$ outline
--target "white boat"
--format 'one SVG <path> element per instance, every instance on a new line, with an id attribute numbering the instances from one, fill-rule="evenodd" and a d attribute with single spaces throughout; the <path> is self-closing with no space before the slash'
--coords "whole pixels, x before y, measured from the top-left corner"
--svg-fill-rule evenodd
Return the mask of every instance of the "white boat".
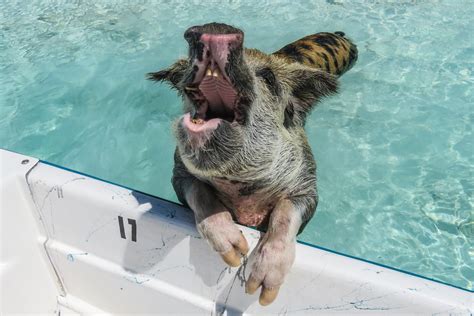
<path id="1" fill-rule="evenodd" d="M 258 294 L 248 295 L 244 293 L 244 281 L 249 272 L 245 264 L 238 268 L 228 268 L 197 233 L 191 211 L 174 203 L 22 155 L 0 149 L 1 173 L 1 260 L 0 264 L 1 286 L 0 314 L 23 313 L 62 314 L 191 314 L 233 315 L 270 314 L 326 314 L 330 313 L 353 314 L 474 314 L 474 297 L 473 292 L 405 272 L 302 243 L 298 243 L 295 263 L 275 302 L 267 307 L 258 305 Z M 246 227 L 240 227 L 253 248 L 259 236 L 258 232 Z"/>

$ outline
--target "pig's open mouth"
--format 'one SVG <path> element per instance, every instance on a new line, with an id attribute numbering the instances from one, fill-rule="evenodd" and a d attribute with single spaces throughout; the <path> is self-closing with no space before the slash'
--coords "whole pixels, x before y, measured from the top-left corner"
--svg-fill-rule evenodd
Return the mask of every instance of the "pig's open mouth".
<path id="1" fill-rule="evenodd" d="M 189 31 L 188 35 L 192 54 L 194 75 L 192 81 L 184 86 L 185 93 L 194 106 L 193 111 L 185 115 L 184 122 L 186 127 L 191 131 L 198 132 L 211 129 L 215 129 L 222 120 L 232 122 L 236 119 L 235 111 L 239 98 L 238 93 L 229 77 L 227 67 L 229 62 L 229 55 L 240 50 L 242 46 L 243 34 L 218 34 L 198 33 Z"/>
<path id="2" fill-rule="evenodd" d="M 234 108 L 237 98 L 237 92 L 231 84 L 229 79 L 222 71 L 217 64 L 213 62 L 208 65 L 206 69 L 202 74 L 197 73 L 201 78 L 194 84 L 184 88 L 194 105 L 194 110 L 191 114 L 192 119 L 192 123 L 201 125 L 212 119 L 219 118 L 231 122 L 235 120 Z"/>

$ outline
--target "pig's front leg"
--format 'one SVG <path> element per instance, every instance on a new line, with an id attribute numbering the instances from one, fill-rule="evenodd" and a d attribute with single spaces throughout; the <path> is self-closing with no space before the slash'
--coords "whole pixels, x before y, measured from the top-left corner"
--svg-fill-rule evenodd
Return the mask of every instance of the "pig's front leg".
<path id="1" fill-rule="evenodd" d="M 216 196 L 214 189 L 212 187 L 198 179 L 189 172 L 182 161 L 177 150 L 175 152 L 175 165 L 173 171 L 173 176 L 172 183 L 178 198 L 182 203 L 187 205 L 194 211 L 197 228 L 202 237 L 206 239 L 213 249 L 219 253 L 225 262 L 231 266 L 240 266 L 241 254 L 245 255 L 249 251 L 246 239 L 238 228 L 234 223 L 230 212 L 220 201 Z"/>
<path id="2" fill-rule="evenodd" d="M 228 265 L 235 267 L 240 265 L 242 255 L 246 255 L 249 249 L 247 242 L 243 234 L 234 223 L 230 213 L 215 195 L 212 187 L 196 179 L 191 180 L 188 187 L 184 189 L 185 198 L 187 203 L 194 212 L 198 231 L 202 237 L 206 239 L 215 251 L 217 251 Z"/>
<path id="3" fill-rule="evenodd" d="M 251 264 L 251 273 L 246 284 L 246 293 L 253 294 L 262 285 L 259 301 L 261 305 L 267 305 L 273 302 L 277 295 L 286 275 L 289 271 L 295 258 L 296 236 L 302 223 L 303 214 L 306 210 L 308 204 L 304 203 L 296 203 L 288 199 L 284 199 L 278 202 L 271 214 L 267 232 L 261 238 L 249 260 Z"/>

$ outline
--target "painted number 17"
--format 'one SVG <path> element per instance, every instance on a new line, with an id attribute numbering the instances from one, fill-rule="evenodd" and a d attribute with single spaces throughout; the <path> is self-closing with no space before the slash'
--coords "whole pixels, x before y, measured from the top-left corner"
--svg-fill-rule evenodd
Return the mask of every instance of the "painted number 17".
<path id="1" fill-rule="evenodd" d="M 134 242 L 138 241 L 137 240 L 137 226 L 136 221 L 137 220 L 128 218 L 128 223 L 131 227 L 131 240 Z M 120 233 L 121 238 L 126 239 L 125 229 L 124 225 L 124 221 L 122 216 L 118 216 L 118 218 Z"/>

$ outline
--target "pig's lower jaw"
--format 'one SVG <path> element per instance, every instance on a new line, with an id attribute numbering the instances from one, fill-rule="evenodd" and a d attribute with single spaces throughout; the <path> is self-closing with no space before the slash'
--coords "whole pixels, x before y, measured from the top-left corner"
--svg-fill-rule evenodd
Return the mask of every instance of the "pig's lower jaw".
<path id="1" fill-rule="evenodd" d="M 183 127 L 187 130 L 189 134 L 196 136 L 203 135 L 203 136 L 210 133 L 216 129 L 223 120 L 219 118 L 208 119 L 210 120 L 195 119 L 191 118 L 191 114 L 189 112 L 183 115 L 182 122 Z"/>

